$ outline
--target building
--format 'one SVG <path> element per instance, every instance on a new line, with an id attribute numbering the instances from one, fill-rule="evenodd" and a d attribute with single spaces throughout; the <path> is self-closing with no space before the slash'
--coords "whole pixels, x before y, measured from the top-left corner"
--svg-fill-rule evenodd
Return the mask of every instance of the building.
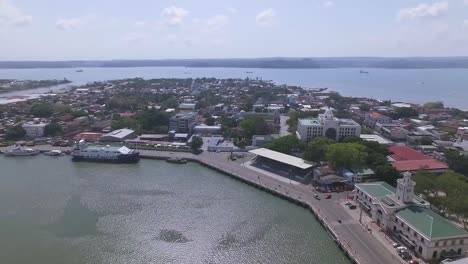
<path id="1" fill-rule="evenodd" d="M 167 134 L 142 134 L 139 138 L 140 140 L 149 141 L 168 141 L 169 139 L 169 135 Z"/>
<path id="2" fill-rule="evenodd" d="M 361 133 L 360 138 L 366 141 L 375 142 L 376 142 L 383 145 L 392 145 L 393 143 L 393 142 L 379 135 L 375 134 L 362 134 Z"/>
<path id="3" fill-rule="evenodd" d="M 137 135 L 135 131 L 130 129 L 124 128 L 125 129 L 121 129 L 115 130 L 106 134 L 102 136 L 100 140 L 102 141 L 113 142 L 121 142 L 129 139 L 133 139 L 137 138 Z"/>
<path id="4" fill-rule="evenodd" d="M 316 164 L 314 163 L 308 162 L 300 158 L 293 156 L 274 151 L 264 148 L 254 149 L 248 152 L 256 155 L 252 160 L 251 164 L 255 167 L 286 178 L 289 179 L 304 183 L 309 183 L 313 175 L 313 169 Z"/>
<path id="5" fill-rule="evenodd" d="M 217 135 L 221 134 L 221 126 L 217 125 L 212 126 L 204 125 L 197 125 L 199 126 L 195 126 L 193 130 L 193 133 L 203 135 Z"/>
<path id="6" fill-rule="evenodd" d="M 318 118 L 303 119 L 299 119 L 297 131 L 296 133 L 299 139 L 306 142 L 310 141 L 317 137 L 324 137 L 338 141 L 346 137 L 352 136 L 359 137 L 361 132 L 361 126 L 353 120 L 349 119 L 339 119 L 335 117 L 331 109 L 327 109 L 324 114 L 320 114 Z"/>
<path id="7" fill-rule="evenodd" d="M 413 149 L 405 146 L 393 146 L 389 148 L 389 152 L 392 153 L 389 157 L 390 161 L 392 161 L 392 166 L 401 172 L 409 172 L 413 173 L 423 169 L 437 173 L 442 173 L 448 170 L 448 165 L 442 162 L 429 157 L 424 154 Z"/>
<path id="8" fill-rule="evenodd" d="M 39 138 L 44 136 L 45 128 L 45 126 L 48 124 L 42 123 L 37 123 L 29 122 L 24 124 L 23 123 L 22 128 L 25 130 L 27 139 L 28 138 L 31 139 Z"/>
<path id="9" fill-rule="evenodd" d="M 208 145 L 207 146 L 207 151 L 212 152 L 231 152 L 240 150 L 231 142 L 227 141 L 225 141 L 223 137 L 205 137 L 203 138 L 204 144 Z"/>
<path id="10" fill-rule="evenodd" d="M 196 125 L 198 117 L 197 113 L 193 112 L 181 112 L 170 118 L 169 130 L 171 131 L 175 131 L 177 133 L 187 133 L 192 134 L 193 130 Z"/>
<path id="11" fill-rule="evenodd" d="M 364 125 L 371 129 L 375 129 L 375 127 L 377 123 L 382 124 L 387 124 L 392 123 L 392 119 L 389 117 L 381 114 L 377 112 L 371 112 L 366 115 L 363 122 Z"/>
<path id="12" fill-rule="evenodd" d="M 277 135 L 254 135 L 252 138 L 252 146 L 259 147 L 261 147 L 267 144 L 273 143 L 279 136 Z"/>
<path id="13" fill-rule="evenodd" d="M 365 183 L 356 184 L 354 192 L 356 201 L 361 207 L 372 219 L 379 226 L 388 233 L 399 239 L 404 245 L 413 250 L 417 256 L 427 261 L 431 260 L 444 259 L 450 257 L 463 257 L 468 249 L 468 233 L 441 216 L 431 210 L 429 203 L 414 195 L 415 182 L 411 180 L 411 175 L 407 172 L 403 178 L 397 180 L 397 189 L 383 182 Z"/>
<path id="14" fill-rule="evenodd" d="M 103 134 L 101 133 L 88 132 L 85 132 L 78 134 L 74 137 L 76 141 L 84 140 L 88 142 L 95 142 L 99 140 L 101 138 Z"/>

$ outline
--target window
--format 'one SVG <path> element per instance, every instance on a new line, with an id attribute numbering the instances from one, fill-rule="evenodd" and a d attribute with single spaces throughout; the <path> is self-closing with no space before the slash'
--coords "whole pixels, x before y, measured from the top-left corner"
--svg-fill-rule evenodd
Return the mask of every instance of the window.
<path id="1" fill-rule="evenodd" d="M 452 246 L 455 245 L 455 240 L 452 240 L 451 243 Z"/>
<path id="2" fill-rule="evenodd" d="M 437 258 L 437 251 L 434 251 L 432 255 L 432 258 L 435 259 Z"/>
<path id="3" fill-rule="evenodd" d="M 420 240 L 423 244 L 424 242 L 424 238 L 422 236 Z"/>
<path id="4" fill-rule="evenodd" d="M 436 248 L 437 247 L 439 246 L 439 242 L 438 240 L 435 244 Z"/>
<path id="5" fill-rule="evenodd" d="M 461 239 L 459 244 L 462 245 L 464 244 L 464 239 Z"/>
<path id="6" fill-rule="evenodd" d="M 447 245 L 447 241 L 444 241 L 443 244 L 443 246 L 446 246 Z"/>

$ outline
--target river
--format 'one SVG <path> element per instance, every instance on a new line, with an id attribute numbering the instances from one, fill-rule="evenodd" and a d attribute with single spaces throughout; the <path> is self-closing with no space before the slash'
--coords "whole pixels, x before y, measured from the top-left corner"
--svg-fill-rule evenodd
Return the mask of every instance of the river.
<path id="1" fill-rule="evenodd" d="M 0 78 L 31 79 L 58 79 L 67 78 L 77 84 L 83 84 L 88 82 L 137 77 L 148 78 L 186 78 L 205 77 L 228 78 L 261 78 L 265 80 L 272 80 L 281 84 L 299 85 L 306 87 L 326 87 L 348 96 L 361 96 L 384 100 L 401 101 L 416 103 L 423 103 L 431 101 L 442 101 L 448 106 L 468 110 L 467 100 L 468 96 L 468 69 L 358 69 L 352 68 L 326 69 L 256 69 L 234 68 L 195 68 L 173 67 L 136 67 L 134 68 L 84 68 L 82 72 L 76 72 L 76 69 L 0 69 Z M 366 70 L 368 74 L 360 73 L 360 70 Z"/>
<path id="2" fill-rule="evenodd" d="M 252 263 L 287 264 L 304 263 L 349 263 L 327 233 L 307 210 L 196 164 L 191 163 L 184 165 L 170 164 L 163 161 L 143 160 L 137 165 L 124 165 L 84 163 L 73 163 L 66 157 L 49 157 L 40 155 L 36 157 L 0 157 L 0 263 L 31 264 L 143 264 Z"/>

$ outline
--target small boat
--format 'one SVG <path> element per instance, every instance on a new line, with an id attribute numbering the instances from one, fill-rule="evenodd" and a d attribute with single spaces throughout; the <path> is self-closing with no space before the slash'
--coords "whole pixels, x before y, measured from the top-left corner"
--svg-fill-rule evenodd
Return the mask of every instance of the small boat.
<path id="1" fill-rule="evenodd" d="M 40 151 L 36 149 L 26 148 L 20 147 L 22 146 L 18 146 L 5 152 L 5 155 L 8 156 L 33 156 L 39 154 Z"/>
<path id="2" fill-rule="evenodd" d="M 165 160 L 170 163 L 182 164 L 186 164 L 187 162 L 187 160 L 182 158 L 172 157 Z"/>
<path id="3" fill-rule="evenodd" d="M 366 71 L 361 70 L 360 73 L 363 74 L 370 74 L 368 73 L 370 72 Z"/>
<path id="4" fill-rule="evenodd" d="M 60 156 L 64 154 L 61 150 L 50 150 L 52 151 L 44 152 L 44 155 L 53 156 Z"/>
<path id="5" fill-rule="evenodd" d="M 246 71 L 247 74 L 252 74 L 254 72 L 252 71 Z"/>
<path id="6" fill-rule="evenodd" d="M 75 71 L 78 73 L 84 72 L 82 71 L 84 70 L 80 69 Z"/>

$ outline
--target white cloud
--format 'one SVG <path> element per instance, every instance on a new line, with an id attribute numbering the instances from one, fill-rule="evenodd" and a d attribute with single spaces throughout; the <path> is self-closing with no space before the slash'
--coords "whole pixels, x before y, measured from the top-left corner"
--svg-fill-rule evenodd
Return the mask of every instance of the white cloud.
<path id="1" fill-rule="evenodd" d="M 336 4 L 332 1 L 325 1 L 323 4 L 324 7 L 329 8 L 334 6 Z"/>
<path id="2" fill-rule="evenodd" d="M 0 0 L 0 25 L 5 24 L 3 25 L 22 26 L 26 26 L 32 23 L 32 16 L 26 14 L 17 7 L 12 4 L 9 0 Z"/>
<path id="3" fill-rule="evenodd" d="M 274 10 L 270 8 L 270 9 L 265 10 L 258 13 L 256 17 L 256 21 L 257 25 L 262 26 L 268 26 L 274 23 L 275 18 L 276 14 Z"/>
<path id="4" fill-rule="evenodd" d="M 464 0 L 464 4 L 468 6 L 468 0 Z"/>
<path id="5" fill-rule="evenodd" d="M 57 29 L 65 31 L 82 29 L 83 28 L 95 20 L 97 18 L 93 15 L 86 15 L 86 16 L 71 18 L 62 18 L 57 20 L 56 23 L 56 27 Z"/>
<path id="6" fill-rule="evenodd" d="M 441 2 L 436 2 L 432 4 L 421 4 L 415 7 L 404 8 L 399 11 L 397 17 L 399 21 L 406 20 L 412 20 L 420 18 L 433 18 L 442 16 L 446 14 L 448 10 L 448 1 L 439 1 Z"/>
<path id="7" fill-rule="evenodd" d="M 468 19 L 465 19 L 463 22 L 463 27 L 464 29 L 468 29 Z"/>
<path id="8" fill-rule="evenodd" d="M 185 9 L 179 7 L 173 6 L 169 6 L 171 7 L 164 8 L 162 12 L 162 16 L 164 20 L 165 23 L 171 26 L 176 26 L 181 25 L 184 21 L 184 20 L 189 14 L 189 12 Z"/>
<path id="9" fill-rule="evenodd" d="M 238 13 L 238 9 L 231 7 L 229 8 L 227 8 L 227 12 L 231 14 L 233 14 Z M 468 1 L 468 0 L 465 0 L 467 1 Z"/>
<path id="10" fill-rule="evenodd" d="M 138 43 L 146 41 L 151 39 L 152 38 L 152 34 L 148 32 L 131 32 L 121 37 L 122 40 L 127 42 Z"/>
<path id="11" fill-rule="evenodd" d="M 178 39 L 177 35 L 173 34 L 169 34 L 163 37 L 163 41 L 168 42 L 168 43 L 173 45 L 177 43 Z"/>
<path id="12" fill-rule="evenodd" d="M 214 32 L 222 30 L 229 22 L 229 17 L 225 15 L 216 15 L 212 17 L 207 19 L 206 22 L 207 30 L 211 32 Z"/>

